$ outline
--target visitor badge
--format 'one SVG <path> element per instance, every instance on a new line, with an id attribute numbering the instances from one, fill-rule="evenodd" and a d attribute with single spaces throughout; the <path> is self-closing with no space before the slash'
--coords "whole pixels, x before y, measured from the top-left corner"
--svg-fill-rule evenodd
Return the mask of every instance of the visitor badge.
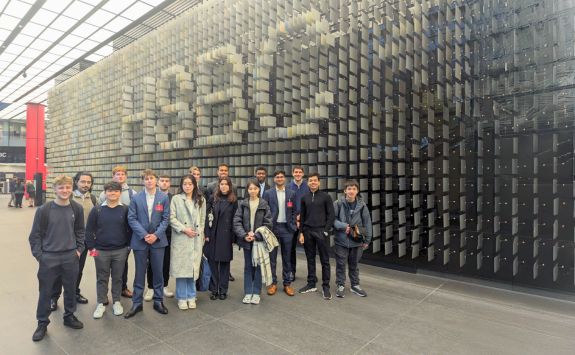
<path id="1" fill-rule="evenodd" d="M 292 208 L 293 206 L 293 202 L 290 200 L 288 200 L 287 206 L 288 208 Z"/>
<path id="2" fill-rule="evenodd" d="M 93 249 L 89 251 L 89 255 L 92 257 L 96 257 L 99 256 L 99 252 L 95 249 Z"/>
<path id="3" fill-rule="evenodd" d="M 158 204 L 155 206 L 155 210 L 159 212 L 163 212 L 164 208 L 162 204 Z"/>

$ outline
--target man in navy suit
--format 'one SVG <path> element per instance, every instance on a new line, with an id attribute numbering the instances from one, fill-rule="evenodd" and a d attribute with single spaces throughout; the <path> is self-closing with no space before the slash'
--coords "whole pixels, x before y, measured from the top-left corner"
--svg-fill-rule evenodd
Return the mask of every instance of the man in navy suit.
<path id="1" fill-rule="evenodd" d="M 168 310 L 163 303 L 163 263 L 165 249 L 168 245 L 166 230 L 169 224 L 170 208 L 169 196 L 157 189 L 157 175 L 152 169 L 145 169 L 142 174 L 145 189 L 133 196 L 132 200 L 129 206 L 128 219 L 129 224 L 133 231 L 131 241 L 131 248 L 134 252 L 135 268 L 134 290 L 132 301 L 132 308 L 125 314 L 125 318 L 129 318 L 142 311 L 143 297 L 146 271 L 149 257 L 153 272 L 154 302 L 154 309 L 161 314 L 167 314 Z"/>
<path id="2" fill-rule="evenodd" d="M 285 187 L 285 171 L 279 170 L 274 173 L 274 179 L 275 187 L 265 191 L 263 197 L 268 202 L 272 214 L 273 226 L 273 232 L 278 238 L 281 250 L 282 260 L 282 274 L 284 291 L 288 296 L 293 296 L 295 292 L 291 285 L 293 281 L 291 249 L 292 249 L 293 235 L 297 229 L 296 222 L 295 192 Z M 277 290 L 277 276 L 276 272 L 278 248 L 275 248 L 270 254 L 270 259 L 273 282 L 268 288 L 268 295 L 274 295 Z"/>

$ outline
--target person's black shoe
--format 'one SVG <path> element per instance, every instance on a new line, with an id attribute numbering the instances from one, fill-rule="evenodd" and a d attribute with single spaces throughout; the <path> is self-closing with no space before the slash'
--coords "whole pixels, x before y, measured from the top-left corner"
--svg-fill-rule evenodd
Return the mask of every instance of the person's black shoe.
<path id="1" fill-rule="evenodd" d="M 322 287 L 322 291 L 323 299 L 326 300 L 331 300 L 332 298 L 332 297 L 329 286 L 324 286 Z"/>
<path id="2" fill-rule="evenodd" d="M 315 292 L 317 291 L 317 287 L 313 284 L 309 283 L 303 287 L 299 289 L 299 293 L 306 293 Z"/>
<path id="3" fill-rule="evenodd" d="M 219 295 L 219 299 L 221 300 L 225 300 L 227 298 L 227 294 L 226 293 L 222 293 Z"/>
<path id="4" fill-rule="evenodd" d="M 41 340 L 45 337 L 47 330 L 47 323 L 39 323 L 34 333 L 33 334 L 32 340 L 36 342 Z"/>
<path id="5" fill-rule="evenodd" d="M 234 279 L 233 275 L 230 274 L 229 277 L 229 281 L 233 281 L 231 282 L 235 281 L 235 277 Z"/>
<path id="6" fill-rule="evenodd" d="M 51 299 L 50 304 L 50 311 L 53 312 L 57 310 L 58 306 L 57 301 L 59 300 L 55 299 Z"/>
<path id="7" fill-rule="evenodd" d="M 211 293 L 210 298 L 210 300 L 214 300 L 218 299 L 219 295 L 216 293 Z"/>
<path id="8" fill-rule="evenodd" d="M 155 302 L 153 307 L 158 313 L 163 314 L 168 314 L 168 309 L 164 306 L 163 302 Z"/>
<path id="9" fill-rule="evenodd" d="M 77 319 L 74 315 L 71 315 L 64 318 L 64 322 L 63 322 L 65 326 L 75 329 L 82 329 L 84 326 L 82 322 Z"/>
<path id="10" fill-rule="evenodd" d="M 79 293 L 77 293 L 76 296 L 76 302 L 80 304 L 87 304 L 88 302 L 88 301 L 84 296 Z"/>
<path id="11" fill-rule="evenodd" d="M 138 313 L 143 311 L 143 307 L 142 305 L 138 305 L 140 306 L 132 307 L 124 316 L 125 319 L 128 319 L 132 317 Z"/>

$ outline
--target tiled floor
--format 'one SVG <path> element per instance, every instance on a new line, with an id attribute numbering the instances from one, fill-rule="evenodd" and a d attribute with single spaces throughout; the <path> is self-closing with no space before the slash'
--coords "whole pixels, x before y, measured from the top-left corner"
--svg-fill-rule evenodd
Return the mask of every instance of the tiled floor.
<path id="1" fill-rule="evenodd" d="M 205 293 L 199 294 L 197 310 L 179 311 L 173 298 L 165 300 L 170 312 L 166 317 L 154 312 L 150 303 L 145 304 L 144 312 L 129 320 L 113 316 L 110 308 L 100 320 L 92 319 L 95 296 L 94 262 L 88 259 L 81 287 L 90 304 L 78 306 L 77 317 L 86 324 L 83 330 L 72 330 L 61 325 L 62 307 L 52 315 L 47 337 L 39 343 L 32 342 L 31 337 L 36 325 L 34 316 L 37 299 L 36 261 L 31 256 L 27 239 L 34 209 L 7 209 L 5 195 L 0 200 L 0 235 L 2 239 L 0 278 L 4 286 L 0 289 L 0 354 L 198 354 L 204 353 L 271 354 L 279 353 L 342 354 L 575 354 L 575 303 L 426 276 L 405 273 L 363 265 L 361 269 L 362 285 L 370 295 L 363 299 L 347 292 L 346 298 L 324 301 L 318 293 L 289 297 L 280 292 L 273 297 L 263 296 L 260 306 L 242 304 L 242 256 L 238 252 L 232 266 L 232 272 L 238 281 L 231 283 L 229 299 L 225 301 L 210 301 Z M 305 267 L 303 255 L 299 255 L 297 288 L 302 286 Z M 130 301 L 124 298 L 123 303 L 126 310 L 130 305 Z"/>

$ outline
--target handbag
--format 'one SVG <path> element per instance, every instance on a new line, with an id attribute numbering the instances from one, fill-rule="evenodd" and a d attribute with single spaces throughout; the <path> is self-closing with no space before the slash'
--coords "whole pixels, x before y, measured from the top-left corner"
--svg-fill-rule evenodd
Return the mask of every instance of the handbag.
<path id="1" fill-rule="evenodd" d="M 363 243 L 365 239 L 366 229 L 364 226 L 361 226 L 357 224 L 355 224 L 352 228 L 352 237 L 354 241 Z"/>
<path id="2" fill-rule="evenodd" d="M 200 266 L 200 273 L 198 278 L 196 281 L 196 290 L 201 292 L 208 291 L 211 277 L 211 270 L 209 266 L 208 260 L 203 254 L 202 256 L 202 260 Z"/>

